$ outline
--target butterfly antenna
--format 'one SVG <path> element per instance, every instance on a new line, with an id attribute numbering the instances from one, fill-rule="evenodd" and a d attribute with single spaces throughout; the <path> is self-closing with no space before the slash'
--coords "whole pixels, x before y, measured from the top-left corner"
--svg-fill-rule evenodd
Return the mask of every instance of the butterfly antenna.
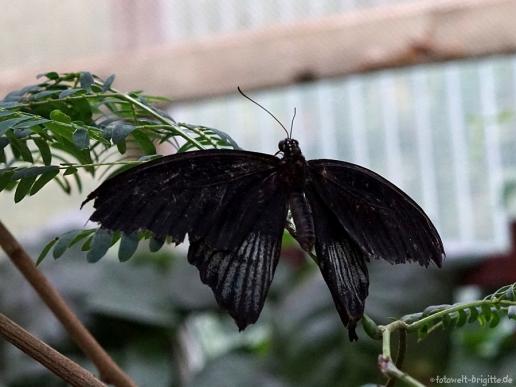
<path id="1" fill-rule="evenodd" d="M 248 96 L 243 92 L 239 86 L 238 85 L 237 89 L 241 95 L 264 110 L 265 111 L 281 126 L 286 133 L 288 138 L 289 134 L 287 130 L 283 124 L 279 121 L 280 120 L 266 108 L 262 105 Z"/>
<path id="2" fill-rule="evenodd" d="M 292 138 L 292 134 L 293 128 L 294 120 L 296 116 L 296 107 L 294 107 L 294 112 L 291 122 L 290 129 L 289 138 Z"/>

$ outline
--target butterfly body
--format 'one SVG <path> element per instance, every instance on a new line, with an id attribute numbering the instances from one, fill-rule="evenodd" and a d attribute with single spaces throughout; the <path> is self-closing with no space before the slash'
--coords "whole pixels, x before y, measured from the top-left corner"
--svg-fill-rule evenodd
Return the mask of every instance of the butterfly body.
<path id="1" fill-rule="evenodd" d="M 336 160 L 305 160 L 297 141 L 290 137 L 278 143 L 282 157 L 238 150 L 211 150 L 187 152 L 164 157 L 135 167 L 110 178 L 88 196 L 85 202 L 94 200 L 95 211 L 91 218 L 105 228 L 130 234 L 143 230 L 151 231 L 155 237 L 181 243 L 188 234 L 190 245 L 187 259 L 199 269 L 201 280 L 210 286 L 218 303 L 229 312 L 241 330 L 257 320 L 263 307 L 280 254 L 282 237 L 289 209 L 295 226 L 295 238 L 306 252 L 315 251 L 318 266 L 330 290 L 338 312 L 352 340 L 357 339 L 354 329 L 363 312 L 369 284 L 366 262 L 372 259 L 384 259 L 392 263 L 415 261 L 426 266 L 432 261 L 440 266 L 445 253 L 439 235 L 430 220 L 419 206 L 397 187 L 372 171 L 356 165 Z"/>
<path id="2" fill-rule="evenodd" d="M 278 174 L 288 194 L 288 204 L 296 230 L 296 238 L 302 248 L 307 252 L 311 252 L 314 246 L 315 238 L 314 224 L 310 205 L 305 195 L 305 188 L 309 174 L 309 167 L 302 153 L 297 140 L 289 138 L 280 141 L 278 146 L 279 151 L 283 153 Z"/>

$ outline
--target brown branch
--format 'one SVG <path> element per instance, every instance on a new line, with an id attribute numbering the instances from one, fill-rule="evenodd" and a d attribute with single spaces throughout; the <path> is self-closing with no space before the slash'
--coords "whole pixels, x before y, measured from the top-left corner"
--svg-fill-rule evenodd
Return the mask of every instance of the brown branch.
<path id="1" fill-rule="evenodd" d="M 14 264 L 65 328 L 73 340 L 96 366 L 100 374 L 102 380 L 118 387 L 136 387 L 135 383 L 119 367 L 111 358 L 79 320 L 72 310 L 67 305 L 63 298 L 48 280 L 36 267 L 31 258 L 5 226 L 0 221 L 0 245 Z"/>
<path id="2" fill-rule="evenodd" d="M 9 342 L 40 363 L 56 375 L 73 386 L 84 387 L 105 387 L 106 385 L 99 380 L 91 373 L 29 333 L 6 316 L 0 313 L 0 336 L 2 336 Z"/>

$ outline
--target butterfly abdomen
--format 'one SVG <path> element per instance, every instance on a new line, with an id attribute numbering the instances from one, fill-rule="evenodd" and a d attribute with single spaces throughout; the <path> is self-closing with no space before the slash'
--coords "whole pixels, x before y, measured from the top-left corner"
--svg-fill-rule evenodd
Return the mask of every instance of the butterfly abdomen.
<path id="1" fill-rule="evenodd" d="M 296 227 L 296 239 L 304 250 L 308 252 L 312 251 L 315 241 L 315 234 L 314 225 L 311 208 L 306 197 L 303 192 L 292 192 L 289 197 L 289 205 L 294 223 Z"/>

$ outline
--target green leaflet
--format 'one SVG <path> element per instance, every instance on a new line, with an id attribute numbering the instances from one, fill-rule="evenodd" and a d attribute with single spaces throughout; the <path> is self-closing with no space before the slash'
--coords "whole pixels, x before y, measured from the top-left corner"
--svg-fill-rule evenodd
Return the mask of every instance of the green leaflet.
<path id="1" fill-rule="evenodd" d="M 52 156 L 49 145 L 47 143 L 44 139 L 39 137 L 34 137 L 33 140 L 37 147 L 41 155 L 44 164 L 46 165 L 50 165 L 52 160 Z"/>
<path id="2" fill-rule="evenodd" d="M 138 129 L 136 129 L 131 133 L 133 137 L 142 150 L 146 155 L 152 155 L 156 153 L 156 149 L 153 143 L 146 134 L 142 131 Z"/>
<path id="3" fill-rule="evenodd" d="M 81 149 L 81 150 L 90 148 L 89 147 L 89 135 L 87 130 L 83 128 L 77 128 L 73 134 L 73 142 L 77 148 Z"/>
<path id="4" fill-rule="evenodd" d="M 44 259 L 48 254 L 48 253 L 50 250 L 58 240 L 58 238 L 54 238 L 54 239 L 47 243 L 44 247 L 37 259 L 36 264 L 37 265 L 39 265 Z"/>
<path id="5" fill-rule="evenodd" d="M 36 179 L 36 176 L 28 176 L 30 177 L 25 177 L 21 179 L 16 188 L 14 199 L 15 203 L 16 203 L 20 202 L 23 198 L 29 194 L 30 190 Z"/>
<path id="6" fill-rule="evenodd" d="M 94 263 L 98 261 L 106 254 L 112 243 L 113 237 L 113 232 L 102 228 L 99 228 L 93 237 L 91 244 L 91 247 L 87 254 L 87 260 L 92 263 Z"/>
<path id="7" fill-rule="evenodd" d="M 137 234 L 128 234 L 122 233 L 118 254 L 120 262 L 124 262 L 130 259 L 135 253 L 138 246 L 139 240 Z"/>
<path id="8" fill-rule="evenodd" d="M 40 190 L 49 182 L 56 176 L 59 174 L 59 169 L 58 167 L 54 167 L 54 169 L 48 171 L 43 173 L 35 182 L 30 191 L 31 196 L 35 194 Z"/>
<path id="9" fill-rule="evenodd" d="M 60 258 L 69 247 L 72 243 L 77 237 L 79 235 L 84 232 L 82 231 L 84 230 L 73 230 L 61 235 L 58 239 L 58 241 L 54 248 L 53 253 L 54 260 Z"/>

